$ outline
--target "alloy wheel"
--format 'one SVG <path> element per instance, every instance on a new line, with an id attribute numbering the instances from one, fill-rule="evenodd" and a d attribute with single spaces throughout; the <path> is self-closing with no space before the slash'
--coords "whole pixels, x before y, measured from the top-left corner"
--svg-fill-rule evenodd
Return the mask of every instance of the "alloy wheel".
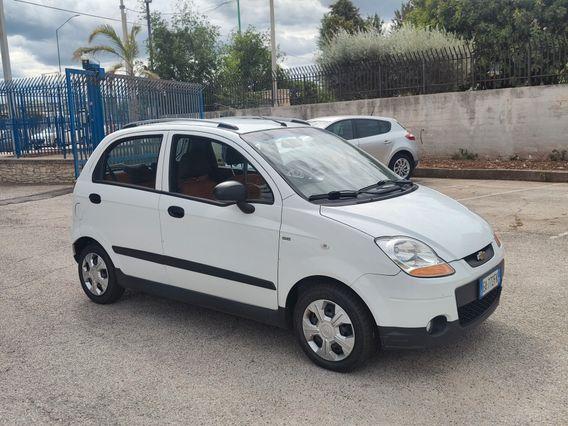
<path id="1" fill-rule="evenodd" d="M 354 347 L 355 341 L 355 335 L 353 326 L 350 318 L 343 308 L 333 301 L 319 299 L 309 304 L 305 310 L 303 316 L 302 324 L 304 335 L 309 346 L 317 355 L 326 360 L 331 361 L 340 361 L 348 357 L 351 353 Z"/>
<path id="2" fill-rule="evenodd" d="M 396 160 L 393 166 L 393 171 L 398 175 L 404 178 L 408 177 L 410 173 L 411 169 L 411 165 L 408 159 L 403 157 L 401 157 Z"/>
<path id="3" fill-rule="evenodd" d="M 90 292 L 96 296 L 101 296 L 106 292 L 109 281 L 109 275 L 107 267 L 102 257 L 95 253 L 88 253 L 84 258 L 81 266 L 82 276 L 85 285 Z"/>

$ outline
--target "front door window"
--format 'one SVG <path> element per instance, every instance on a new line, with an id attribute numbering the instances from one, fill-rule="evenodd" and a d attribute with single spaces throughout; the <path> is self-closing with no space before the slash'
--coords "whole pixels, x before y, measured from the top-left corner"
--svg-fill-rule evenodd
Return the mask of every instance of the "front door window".
<path id="1" fill-rule="evenodd" d="M 215 186 L 224 181 L 233 180 L 243 183 L 247 187 L 248 195 L 248 202 L 263 203 L 272 203 L 274 198 L 271 190 L 266 181 L 253 165 L 240 153 L 229 145 L 203 137 L 184 135 L 178 135 L 173 138 L 172 159 L 170 170 L 170 192 L 207 200 L 215 200 L 214 193 Z"/>

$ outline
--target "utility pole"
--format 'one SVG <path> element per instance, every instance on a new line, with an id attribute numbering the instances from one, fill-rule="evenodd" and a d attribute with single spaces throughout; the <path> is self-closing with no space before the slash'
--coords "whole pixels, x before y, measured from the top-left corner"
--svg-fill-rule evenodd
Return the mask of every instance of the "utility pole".
<path id="1" fill-rule="evenodd" d="M 123 41 L 125 44 L 128 40 L 128 33 L 126 15 L 124 3 L 124 0 L 120 0 L 120 4 L 121 18 L 122 29 L 123 37 Z"/>
<path id="2" fill-rule="evenodd" d="M 3 0 L 0 0 L 0 46 L 2 63 L 4 80 L 11 83 L 12 78 L 12 74 L 10 60 L 5 21 L 4 7 Z M 13 95 L 12 87 L 9 85 L 7 95 L 7 107 L 8 121 L 14 123 L 12 122 L 13 114 L 12 109 L 14 100 Z M 10 126 L 11 132 L 12 147 L 14 156 L 18 156 L 18 152 L 16 148 L 16 133 L 13 126 Z"/>
<path id="3" fill-rule="evenodd" d="M 274 4 L 274 0 L 270 0 L 270 12 L 271 34 L 271 50 L 272 68 L 272 98 L 274 107 L 278 106 L 278 101 L 277 96 L 278 92 L 277 85 L 276 73 L 277 69 L 276 59 L 276 52 L 275 29 L 275 19 Z"/>
<path id="4" fill-rule="evenodd" d="M 240 0 L 236 0 L 237 4 L 237 8 L 238 22 L 238 32 L 240 35 L 241 31 L 241 21 L 240 4 Z"/>
<path id="5" fill-rule="evenodd" d="M 124 0 L 120 0 L 121 21 L 122 27 L 123 38 L 123 42 L 125 46 L 128 42 L 129 36 L 128 38 L 128 33 L 126 15 L 124 3 Z M 129 68 L 131 67 L 125 61 L 124 64 L 128 75 L 132 75 L 133 70 Z"/>
<path id="6" fill-rule="evenodd" d="M 146 10 L 147 29 L 148 35 L 148 44 L 149 62 L 149 66 L 150 70 L 153 70 L 153 54 L 152 37 L 151 28 L 150 9 L 149 4 L 153 1 L 151 0 L 145 0 Z"/>
<path id="7" fill-rule="evenodd" d="M 0 43 L 1 55 L 3 71 L 4 80 L 8 81 L 12 80 L 12 76 L 10 60 L 6 29 L 5 24 L 5 18 L 3 0 L 0 0 Z"/>

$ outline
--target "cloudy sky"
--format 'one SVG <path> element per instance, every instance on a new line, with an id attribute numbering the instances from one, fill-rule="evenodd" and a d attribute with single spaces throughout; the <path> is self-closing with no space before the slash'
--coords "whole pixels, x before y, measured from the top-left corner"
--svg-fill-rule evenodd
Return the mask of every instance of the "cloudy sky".
<path id="1" fill-rule="evenodd" d="M 9 47 L 14 78 L 38 75 L 57 71 L 58 63 L 55 29 L 74 13 L 53 10 L 12 0 L 4 0 Z M 280 48 L 286 55 L 283 65 L 288 67 L 313 63 L 316 52 L 316 38 L 321 17 L 327 10 L 332 0 L 275 0 L 276 32 L 277 42 Z M 84 16 L 72 18 L 59 32 L 62 66 L 78 66 L 71 59 L 72 52 L 78 47 L 85 44 L 89 33 L 94 27 L 102 23 L 109 23 L 120 31 L 120 22 Z M 223 0 L 193 0 L 195 9 L 208 17 L 213 24 L 219 26 L 223 39 L 237 27 L 236 0 L 227 3 Z M 36 3 L 119 19 L 119 0 L 24 0 Z M 243 28 L 251 25 L 261 30 L 267 30 L 269 26 L 269 0 L 241 0 L 241 17 Z M 391 19 L 402 0 L 353 0 L 363 15 L 378 13 L 386 21 Z M 145 28 L 142 18 L 135 10 L 139 10 L 139 0 L 124 0 L 127 8 L 127 18 L 129 22 L 138 22 Z M 166 13 L 174 12 L 177 0 L 153 0 L 150 8 Z M 101 61 L 103 65 L 108 64 L 108 58 L 102 57 Z M 141 43 L 147 37 L 145 32 L 141 37 Z"/>

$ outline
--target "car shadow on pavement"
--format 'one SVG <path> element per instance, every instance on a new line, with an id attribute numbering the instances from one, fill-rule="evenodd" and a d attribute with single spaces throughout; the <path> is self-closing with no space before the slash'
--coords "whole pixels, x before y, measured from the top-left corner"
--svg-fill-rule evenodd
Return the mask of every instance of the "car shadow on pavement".
<path id="1" fill-rule="evenodd" d="M 109 324 L 120 324 L 120 334 L 113 336 L 113 326 L 105 333 L 119 345 L 128 345 L 131 350 L 138 346 L 159 345 L 163 348 L 171 344 L 170 353 L 179 351 L 179 357 L 193 355 L 203 357 L 202 362 L 206 362 L 204 355 L 213 351 L 230 352 L 233 359 L 262 359 L 264 363 L 291 368 L 300 368 L 315 374 L 335 374 L 316 367 L 306 358 L 297 344 L 292 332 L 231 315 L 175 301 L 168 300 L 137 292 L 127 291 L 122 300 L 115 304 L 104 307 L 86 302 L 85 309 L 79 309 L 87 327 L 94 313 L 103 308 Z M 511 376 L 519 373 L 519 366 L 533 366 L 535 358 L 539 360 L 539 368 L 549 365 L 542 341 L 504 322 L 491 318 L 475 329 L 466 332 L 456 342 L 443 346 L 420 350 L 380 351 L 362 368 L 353 372 L 354 376 L 373 376 L 383 381 L 406 379 L 410 383 L 450 373 L 456 373 L 494 380 L 498 379 L 508 382 Z"/>

